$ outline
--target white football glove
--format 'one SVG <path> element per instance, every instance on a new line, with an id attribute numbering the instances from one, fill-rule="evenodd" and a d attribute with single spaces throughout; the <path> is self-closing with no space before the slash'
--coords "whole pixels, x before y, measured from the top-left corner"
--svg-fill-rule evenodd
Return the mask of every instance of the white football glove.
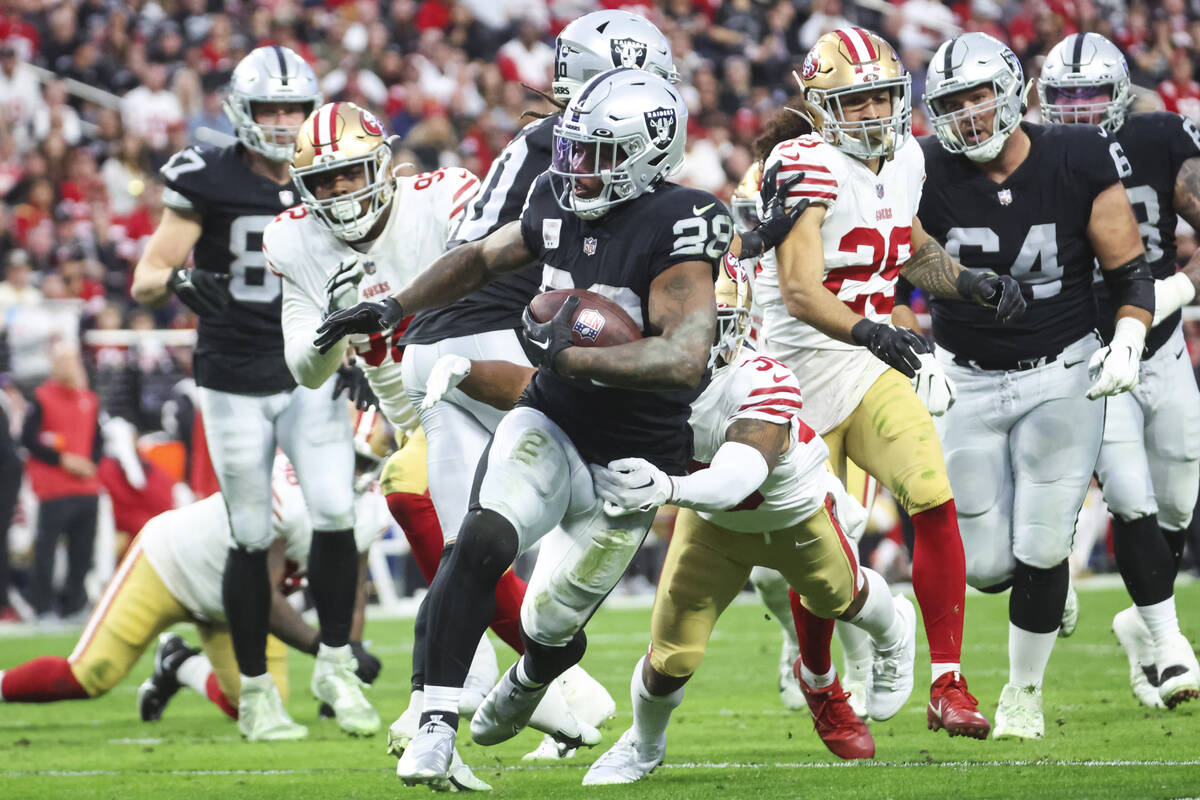
<path id="1" fill-rule="evenodd" d="M 1123 318 L 1117 321 L 1113 338 L 1109 346 L 1103 347 L 1094 353 L 1088 364 L 1088 376 L 1093 382 L 1085 395 L 1092 400 L 1105 396 L 1113 396 L 1132 389 L 1138 382 L 1146 329 L 1143 323 L 1131 318 Z"/>
<path id="2" fill-rule="evenodd" d="M 327 302 L 325 312 L 327 316 L 336 311 L 348 308 L 359 302 L 358 285 L 365 273 L 361 265 L 359 257 L 354 256 L 339 263 L 326 281 L 325 286 Z"/>
<path id="3" fill-rule="evenodd" d="M 453 354 L 448 354 L 440 357 L 433 366 L 426 381 L 425 394 L 420 406 L 421 410 L 427 410 L 443 399 L 448 393 L 454 389 L 469 375 L 471 368 L 471 360 L 462 356 Z"/>
<path id="4" fill-rule="evenodd" d="M 912 381 L 913 389 L 932 417 L 941 416 L 954 405 L 956 397 L 956 389 L 953 383 L 945 373 L 943 368 L 932 353 L 923 353 L 918 355 L 920 366 Z"/>
<path id="5" fill-rule="evenodd" d="M 593 464 L 589 466 L 597 496 L 604 501 L 604 510 L 610 517 L 636 512 L 644 512 L 671 502 L 674 486 L 670 477 L 651 463 L 641 458 L 626 458 L 612 461 L 605 467 Z"/>

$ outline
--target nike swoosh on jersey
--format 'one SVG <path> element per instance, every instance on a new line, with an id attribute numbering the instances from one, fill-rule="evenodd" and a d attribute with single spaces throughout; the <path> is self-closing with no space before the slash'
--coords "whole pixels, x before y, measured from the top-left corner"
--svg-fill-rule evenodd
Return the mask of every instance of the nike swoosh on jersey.
<path id="1" fill-rule="evenodd" d="M 773 381 L 778 384 L 782 383 L 788 379 L 788 376 L 784 375 L 785 376 L 772 376 Z"/>
<path id="2" fill-rule="evenodd" d="M 710 203 L 710 204 L 700 207 L 693 206 L 693 211 L 694 215 L 699 216 L 704 213 L 715 205 L 715 203 Z"/>

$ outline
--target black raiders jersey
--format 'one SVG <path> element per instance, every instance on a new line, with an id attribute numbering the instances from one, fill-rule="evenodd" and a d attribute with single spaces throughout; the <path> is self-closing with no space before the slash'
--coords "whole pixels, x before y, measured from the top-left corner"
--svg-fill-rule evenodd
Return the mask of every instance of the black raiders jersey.
<path id="1" fill-rule="evenodd" d="M 1015 277 L 1032 295 L 1024 316 L 1003 326 L 995 320 L 994 309 L 959 300 L 930 299 L 934 341 L 958 357 L 984 364 L 1006 364 L 1054 355 L 1096 327 L 1096 304 L 1092 288 L 1094 256 L 1087 232 L 1093 201 L 1100 192 L 1118 182 L 1119 143 L 1099 128 L 1088 126 L 1046 126 L 1020 123 L 1031 140 L 1030 152 L 1020 166 L 1002 183 L 992 181 L 964 156 L 947 153 L 934 136 L 922 137 L 927 179 L 918 214 L 922 227 L 965 267 L 987 268 Z"/>
<path id="2" fill-rule="evenodd" d="M 549 168 L 552 157 L 553 129 L 558 120 L 556 115 L 531 122 L 525 126 L 493 162 L 480 190 L 471 201 L 449 247 L 483 238 L 502 226 L 519 218 L 528 193 L 535 179 Z M 506 276 L 447 306 L 416 314 L 401 341 L 405 344 L 424 344 L 477 333 L 518 327 L 523 309 L 538 291 L 541 279 L 541 264 L 534 265 Z"/>
<path id="3" fill-rule="evenodd" d="M 296 204 L 298 196 L 292 183 L 281 185 L 251 170 L 240 144 L 225 147 L 193 146 L 177 152 L 160 170 L 164 180 L 163 204 L 173 209 L 199 215 L 202 231 L 193 253 L 195 268 L 231 275 L 229 288 L 233 301 L 220 316 L 200 318 L 194 358 L 194 375 L 198 386 L 241 394 L 271 394 L 296 387 L 285 361 L 281 322 L 281 281 L 267 268 L 262 251 L 263 228 L 279 213 Z"/>
<path id="4" fill-rule="evenodd" d="M 648 298 L 652 281 L 672 265 L 688 261 L 709 262 L 713 281 L 733 235 L 732 221 L 725 206 L 710 193 L 669 183 L 615 207 L 597 221 L 585 221 L 558 206 L 550 174 L 536 180 L 520 220 L 524 243 L 543 264 L 542 290 L 581 288 L 601 294 L 620 305 L 640 325 L 645 336 L 655 335 L 649 324 Z M 646 391 L 598 386 L 588 381 L 569 380 L 543 367 L 534 376 L 518 404 L 540 409 L 566 432 L 586 462 L 604 464 L 622 457 L 642 457 L 671 474 L 683 474 L 691 462 L 692 434 L 688 422 L 691 404 L 704 388 L 682 391 Z"/>
<path id="5" fill-rule="evenodd" d="M 1126 159 L 1121 166 L 1121 178 L 1137 219 L 1148 263 L 1156 280 L 1168 277 L 1176 271 L 1175 233 L 1177 218 L 1174 207 L 1174 192 L 1177 175 L 1184 161 L 1200 155 L 1200 129 L 1189 119 L 1170 112 L 1129 114 L 1116 136 Z M 1108 342 L 1113 334 L 1116 308 L 1103 281 L 1095 285 L 1099 306 L 1098 327 L 1104 340 Z M 1157 351 L 1180 324 L 1180 311 L 1150 330 L 1146 340 L 1146 357 Z"/>

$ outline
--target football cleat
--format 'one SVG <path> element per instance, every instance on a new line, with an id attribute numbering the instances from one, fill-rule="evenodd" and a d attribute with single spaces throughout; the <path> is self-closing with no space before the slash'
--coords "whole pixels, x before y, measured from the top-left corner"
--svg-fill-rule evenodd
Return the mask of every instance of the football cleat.
<path id="1" fill-rule="evenodd" d="M 456 730 L 441 720 L 441 715 L 434 714 L 431 721 L 422 726 L 409 743 L 398 762 L 396 772 L 406 785 L 426 784 L 436 791 L 452 791 L 454 787 L 450 780 L 450 771 L 455 749 Z"/>
<path id="2" fill-rule="evenodd" d="M 250 741 L 294 740 L 306 737 L 309 732 L 305 726 L 295 723 L 288 715 L 273 679 L 269 673 L 253 677 L 242 676 L 240 689 L 238 727 L 240 732 Z"/>
<path id="3" fill-rule="evenodd" d="M 1115 614 L 1112 623 L 1112 630 L 1128 659 L 1130 671 L 1130 683 L 1134 695 L 1143 705 L 1154 708 L 1165 708 L 1164 703 L 1158 692 L 1158 671 L 1154 662 L 1155 658 L 1153 639 L 1140 614 L 1135 606 L 1131 606 Z"/>
<path id="4" fill-rule="evenodd" d="M 871 719 L 881 721 L 889 719 L 901 709 L 911 696 L 914 680 L 913 676 L 916 638 L 916 614 L 912 603 L 903 594 L 893 597 L 897 615 L 901 617 L 902 633 L 900 641 L 890 648 L 876 650 L 872 668 L 871 686 L 867 702 L 868 713 Z"/>
<path id="5" fill-rule="evenodd" d="M 490 791 L 492 787 L 474 775 L 473 771 L 462 760 L 456 748 L 454 748 L 447 778 L 454 791 Z"/>
<path id="6" fill-rule="evenodd" d="M 557 679 L 565 701 L 576 719 L 598 729 L 616 714 L 616 702 L 604 686 L 576 663 Z"/>
<path id="7" fill-rule="evenodd" d="M 1032 686 L 1019 686 L 1007 682 L 1002 690 L 996 712 L 996 724 L 993 733 L 993 739 L 1042 739 L 1044 735 L 1044 720 L 1042 708 L 1042 696 L 1040 688 Z"/>
<path id="8" fill-rule="evenodd" d="M 168 632 L 160 635 L 154 656 L 154 663 L 152 675 L 144 681 L 138 689 L 137 698 L 139 714 L 142 720 L 146 722 L 159 720 L 167 703 L 180 689 L 181 685 L 177 677 L 177 669 L 189 658 L 199 654 L 200 650 L 189 646 L 178 634 Z"/>
<path id="9" fill-rule="evenodd" d="M 927 724 L 929 729 L 936 731 L 944 728 L 950 737 L 961 736 L 968 736 L 979 739 L 986 739 L 991 727 L 987 719 L 979 712 L 977 699 L 968 691 L 965 679 L 957 671 L 944 674 L 935 681 L 930 690 L 930 699 L 927 709 Z"/>
<path id="10" fill-rule="evenodd" d="M 364 684 L 356 674 L 357 662 L 349 646 L 334 648 L 321 644 L 315 662 L 310 686 L 312 693 L 318 700 L 331 706 L 341 730 L 353 735 L 369 736 L 375 734 L 381 726 L 379 715 L 366 699 L 363 692 Z"/>
<path id="11" fill-rule="evenodd" d="M 794 669 L 810 710 L 818 736 L 831 752 L 843 759 L 859 759 L 874 758 L 875 744 L 870 731 L 850 706 L 847 694 L 836 677 L 831 685 L 823 689 L 812 689 L 798 676 L 800 661 L 796 660 Z"/>
<path id="12" fill-rule="evenodd" d="M 660 746 L 648 749 L 643 748 L 637 740 L 635 732 L 632 728 L 624 732 L 617 742 L 594 762 L 582 780 L 583 786 L 626 784 L 633 783 L 649 775 L 662 763 L 665 753 L 665 740 Z"/>
<path id="13" fill-rule="evenodd" d="M 1169 635 L 1163 646 L 1157 649 L 1156 662 L 1158 666 L 1158 694 L 1167 708 L 1172 709 L 1183 702 L 1200 698 L 1200 666 L 1189 642 L 1183 634 L 1177 632 Z"/>
<path id="14" fill-rule="evenodd" d="M 778 670 L 778 688 L 782 704 L 787 710 L 798 711 L 806 708 L 806 702 L 798 680 L 793 673 L 792 667 L 799 655 L 799 647 L 783 634 Z"/>
<path id="15" fill-rule="evenodd" d="M 410 700 L 410 704 L 402 714 L 389 727 L 387 734 L 387 752 L 398 758 L 402 755 L 409 743 L 416 735 L 422 710 L 421 705 Z"/>
<path id="16" fill-rule="evenodd" d="M 1067 596 L 1062 615 L 1060 626 L 1058 633 L 1059 638 L 1066 638 L 1071 636 L 1075 631 L 1077 627 L 1079 616 L 1079 601 L 1073 583 L 1069 583 Z"/>
<path id="17" fill-rule="evenodd" d="M 472 737 L 479 744 L 490 745 L 509 740 L 528 725 L 549 734 L 557 741 L 570 747 L 593 746 L 600 741 L 600 734 L 594 727 L 578 721 L 568 709 L 557 681 L 535 688 L 528 688 L 518 683 L 515 677 L 517 665 L 513 665 L 501 678 L 485 699 L 473 717 L 470 725 Z"/>

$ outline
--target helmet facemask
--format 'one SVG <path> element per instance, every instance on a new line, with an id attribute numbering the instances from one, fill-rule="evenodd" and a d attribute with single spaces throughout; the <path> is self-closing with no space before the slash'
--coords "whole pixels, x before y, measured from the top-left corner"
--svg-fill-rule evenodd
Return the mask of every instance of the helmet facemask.
<path id="1" fill-rule="evenodd" d="M 877 158 L 891 159 L 895 151 L 906 139 L 911 129 L 911 77 L 906 73 L 900 76 L 829 90 L 807 89 L 806 99 L 821 110 L 820 130 L 825 140 L 847 154 L 862 160 Z M 874 92 L 887 89 L 891 97 L 891 114 L 884 118 L 869 120 L 846 121 L 844 107 L 856 94 Z"/>
<path id="2" fill-rule="evenodd" d="M 364 239 L 390 204 L 394 189 L 394 183 L 389 170 L 392 149 L 385 145 L 366 153 L 353 157 L 321 159 L 306 167 L 290 169 L 292 176 L 304 205 L 317 222 L 343 241 L 352 242 Z M 342 195 L 318 199 L 317 188 L 325 181 L 331 180 L 335 174 L 357 166 L 362 169 L 366 179 L 363 187 Z"/>
<path id="3" fill-rule="evenodd" d="M 555 181 L 555 194 L 561 208 L 572 211 L 582 219 L 593 220 L 600 218 L 612 207 L 637 195 L 637 188 L 630 174 L 630 167 L 644 146 L 636 136 L 618 140 L 563 129 L 556 125 L 554 149 L 550 171 Z M 599 191 L 591 196 L 579 179 L 599 180 Z"/>
<path id="4" fill-rule="evenodd" d="M 275 162 L 291 162 L 300 125 L 269 125 L 256 122 L 254 115 L 254 106 L 259 103 L 294 102 L 246 98 L 241 95 L 232 94 L 224 100 L 224 111 L 234 125 L 239 141 L 247 148 Z M 317 100 L 296 102 L 303 107 L 303 117 L 307 118 L 318 105 Z"/>
<path id="5" fill-rule="evenodd" d="M 980 86 L 990 86 L 994 97 L 953 111 L 942 111 L 945 98 L 927 99 L 931 112 L 931 121 L 941 144 L 948 152 L 963 154 L 973 161 L 983 163 L 991 161 L 998 156 L 1008 138 L 1020 123 L 1021 114 L 1014 111 L 1002 81 L 996 77 L 989 81 L 959 90 L 955 94 L 974 92 Z M 979 121 L 989 112 L 993 112 L 991 132 L 985 137 L 981 138 L 985 131 Z"/>
<path id="6" fill-rule="evenodd" d="M 735 363 L 741 348 L 749 334 L 751 326 L 751 289 L 747 274 L 738 260 L 727 253 L 723 260 L 714 288 L 717 311 L 717 330 L 714 344 L 710 351 L 709 368 L 718 369 Z"/>

